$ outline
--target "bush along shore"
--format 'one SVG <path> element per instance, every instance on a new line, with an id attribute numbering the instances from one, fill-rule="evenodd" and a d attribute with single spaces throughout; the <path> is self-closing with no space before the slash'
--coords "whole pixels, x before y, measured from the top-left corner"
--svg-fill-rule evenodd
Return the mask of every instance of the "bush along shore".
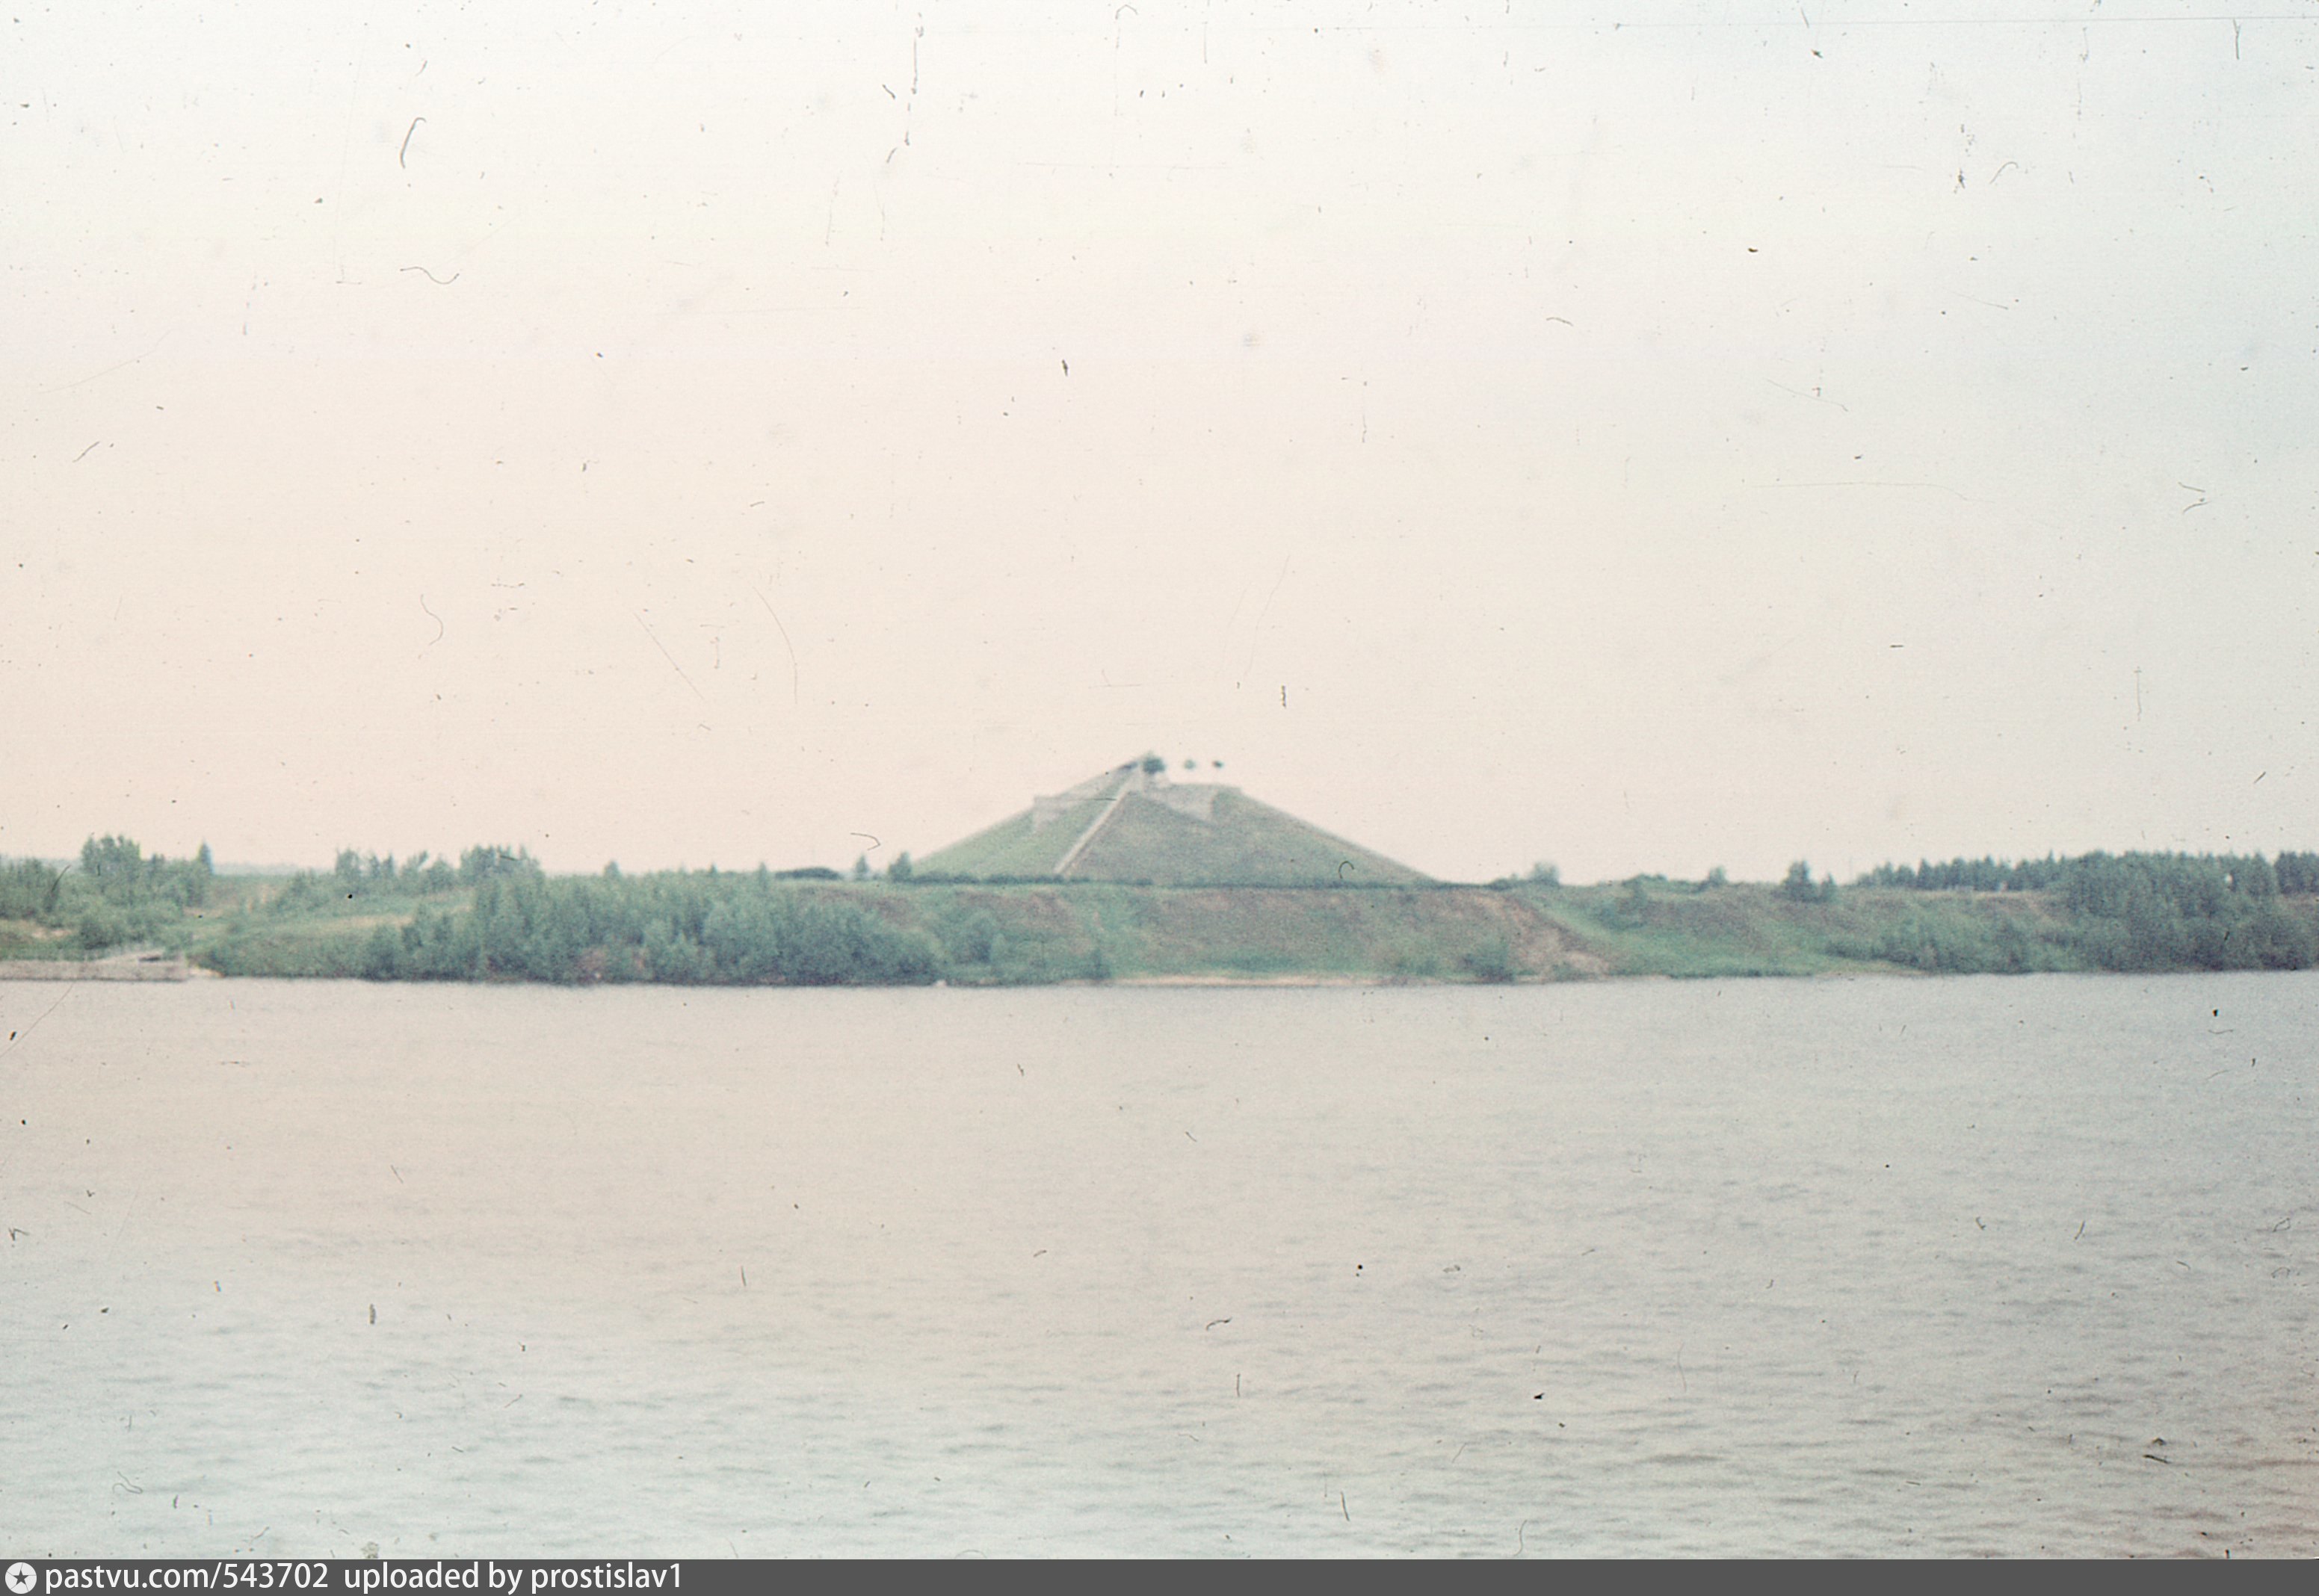
<path id="1" fill-rule="evenodd" d="M 1016 985 L 1087 980 L 1510 982 L 1630 976 L 1712 978 L 1898 970 L 1951 974 L 2308 969 L 2319 960 L 2319 854 L 2228 857 L 2142 853 L 1880 867 L 1843 888 L 1800 861 L 1779 884 L 1638 877 L 1619 883 L 1565 887 L 1548 868 L 1482 886 L 1160 888 L 1110 883 L 844 878 L 826 870 L 547 876 L 525 850 L 478 846 L 454 861 L 340 854 L 333 870 L 271 878 L 217 874 L 206 848 L 187 861 L 147 857 L 131 840 L 92 838 L 77 861 L 0 863 L 0 974 L 39 973 L 64 963 L 137 954 L 182 960 L 225 976 L 712 985 Z"/>

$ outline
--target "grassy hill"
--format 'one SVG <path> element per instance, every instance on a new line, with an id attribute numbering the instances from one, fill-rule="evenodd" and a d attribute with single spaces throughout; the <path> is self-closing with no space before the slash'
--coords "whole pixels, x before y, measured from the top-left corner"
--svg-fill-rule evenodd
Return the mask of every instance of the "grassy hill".
<path id="1" fill-rule="evenodd" d="M 1087 799 L 1069 808 L 1044 826 L 1033 827 L 1033 811 L 1025 809 L 916 863 L 919 874 L 949 875 L 970 879 L 1035 879 L 1053 877 L 1062 855 L 1110 804 L 1107 797 Z"/>
<path id="2" fill-rule="evenodd" d="M 1427 877 L 1228 788 L 1215 793 L 1209 820 L 1196 819 L 1141 794 L 1131 794 L 1072 867 L 1071 878 L 1183 886 L 1405 886 L 1423 883 Z"/>
<path id="3" fill-rule="evenodd" d="M 1164 779 L 1131 763 L 1018 814 L 916 862 L 920 876 L 955 881 L 1104 881 L 1169 887 L 1252 886 L 1415 886 L 1429 880 L 1422 874 L 1225 786 L 1168 784 Z"/>

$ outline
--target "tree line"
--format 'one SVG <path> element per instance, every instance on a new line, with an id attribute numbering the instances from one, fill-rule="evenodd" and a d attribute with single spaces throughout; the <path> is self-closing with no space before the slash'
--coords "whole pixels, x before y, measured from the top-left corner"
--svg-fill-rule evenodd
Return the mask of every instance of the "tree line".
<path id="1" fill-rule="evenodd" d="M 564 983 L 619 982 L 775 985 L 923 984 L 936 978 L 938 951 L 924 936 L 892 928 L 872 910 L 827 888 L 804 886 L 762 869 L 752 874 L 672 872 L 626 878 L 613 866 L 598 878 L 547 878 L 535 868 L 488 874 L 476 889 L 472 908 L 457 914 L 423 906 L 407 926 L 378 926 L 365 948 L 362 973 L 374 979 L 525 979 Z"/>
<path id="2" fill-rule="evenodd" d="M 1859 885 L 1922 891 L 2041 892 L 2068 917 L 2061 939 L 2089 962 L 2110 969 L 2309 968 L 2319 955 L 2309 914 L 2290 911 L 2281 899 L 2319 894 L 2319 854 L 2288 852 L 2276 856 L 2097 852 L 2080 856 L 2006 862 L 1989 860 L 1881 866 L 1860 878 Z"/>
<path id="3" fill-rule="evenodd" d="M 1944 863 L 1882 864 L 1857 878 L 1856 886 L 1932 891 L 2084 891 L 2096 897 L 2128 874 L 2153 880 L 2195 879 L 2211 883 L 2218 875 L 2225 889 L 2244 890 L 2258 896 L 2274 892 L 2293 895 L 2319 895 L 2319 853 L 2284 852 L 2267 861 L 2263 856 L 2136 852 L 2116 856 L 2098 852 L 2066 860 L 2051 854 L 2043 859 L 2014 861 L 1955 859 Z"/>
<path id="4" fill-rule="evenodd" d="M 123 836 L 89 837 L 73 868 L 26 858 L 0 867 L 0 920 L 18 920 L 71 933 L 71 951 L 95 952 L 122 944 L 157 938 L 210 899 L 214 876 L 212 858 L 205 843 L 190 860 L 171 860 L 160 854 L 146 856 L 138 843 Z"/>
<path id="5" fill-rule="evenodd" d="M 487 844 L 465 849 L 456 866 L 447 858 L 436 858 L 423 851 L 400 864 L 394 855 L 359 854 L 352 850 L 339 850 L 330 872 L 299 871 L 268 899 L 268 911 L 278 915 L 311 914 L 334 903 L 361 904 L 365 900 L 407 901 L 474 889 L 489 879 L 540 872 L 540 867 L 526 849 Z"/>
<path id="6" fill-rule="evenodd" d="M 846 886 L 829 870 L 623 875 L 616 865 L 591 878 L 550 878 L 525 848 L 483 844 L 447 858 L 339 852 L 329 870 L 302 872 L 268 892 L 246 880 L 220 889 L 207 845 L 186 860 L 146 854 L 131 838 L 92 835 L 74 861 L 0 862 L 0 957 L 70 957 L 136 942 L 210 946 L 202 958 L 226 973 L 367 975 L 378 978 L 822 985 L 1052 979 L 1107 975 L 1106 953 L 957 903 L 911 904 Z M 1855 887 L 1924 895 L 1897 917 L 1893 897 L 1837 899 L 1835 881 L 1797 861 L 1775 894 L 1810 911 L 1784 923 L 1820 925 L 1836 954 L 1942 970 L 2304 969 L 2319 960 L 2319 854 L 2095 853 L 2069 858 L 1884 864 L 1858 877 Z M 1671 929 L 1665 878 L 1638 878 L 1600 911 L 1607 924 Z M 1728 884 L 1719 870 L 1685 898 L 1727 917 L 1752 901 L 1716 891 Z M 1551 889 L 1558 875 L 1542 865 L 1524 885 Z M 2021 895 L 1975 905 L 1969 894 Z"/>

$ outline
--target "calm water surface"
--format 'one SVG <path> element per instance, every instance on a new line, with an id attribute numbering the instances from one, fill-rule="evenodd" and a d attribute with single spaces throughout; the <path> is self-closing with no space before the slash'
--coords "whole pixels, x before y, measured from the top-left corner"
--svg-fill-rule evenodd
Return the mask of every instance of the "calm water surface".
<path id="1" fill-rule="evenodd" d="M 269 982 L 0 987 L 0 1554 L 394 1555 L 2164 1553 L 2319 1553 L 2319 1146 L 2313 1116 L 2318 976 L 2277 975 L 1290 990 L 582 991 Z"/>

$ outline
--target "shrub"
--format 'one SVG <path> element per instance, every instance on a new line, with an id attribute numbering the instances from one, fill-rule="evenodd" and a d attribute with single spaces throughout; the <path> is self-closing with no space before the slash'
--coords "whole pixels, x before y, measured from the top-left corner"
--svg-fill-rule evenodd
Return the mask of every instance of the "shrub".
<path id="1" fill-rule="evenodd" d="M 463 852 L 456 876 L 462 883 L 473 886 L 489 880 L 521 876 L 540 876 L 542 869 L 524 847 L 511 851 L 499 845 L 480 845 Z"/>
<path id="2" fill-rule="evenodd" d="M 1492 984 L 1503 984 L 1512 981 L 1519 971 L 1510 942 L 1502 936 L 1493 938 L 1464 954 L 1459 960 L 1461 968 L 1476 981 Z"/>
<path id="3" fill-rule="evenodd" d="M 79 915 L 75 930 L 82 947 L 90 951 L 97 951 L 126 942 L 133 933 L 127 917 L 112 906 L 101 902 L 89 905 Z"/>
<path id="4" fill-rule="evenodd" d="M 365 948 L 363 969 L 364 978 L 374 980 L 393 979 L 400 973 L 403 940 L 394 928 L 383 924 L 374 929 Z"/>
<path id="5" fill-rule="evenodd" d="M 1439 951 L 1428 942 L 1419 942 L 1397 947 L 1386 960 L 1386 973 L 1405 978 L 1430 980 L 1440 976 L 1442 966 Z"/>
<path id="6" fill-rule="evenodd" d="M 952 920 L 940 932 L 946 955 L 955 962 L 970 965 L 989 965 L 1001 962 L 1004 941 L 997 920 L 986 909 L 978 909 L 970 915 Z"/>

